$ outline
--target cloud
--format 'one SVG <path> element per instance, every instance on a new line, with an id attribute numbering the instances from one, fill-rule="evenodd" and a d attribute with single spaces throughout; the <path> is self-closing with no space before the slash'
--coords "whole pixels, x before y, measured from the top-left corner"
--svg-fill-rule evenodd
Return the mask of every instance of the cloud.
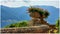
<path id="1" fill-rule="evenodd" d="M 60 8 L 59 5 L 59 1 L 58 0 L 56 1 L 48 0 L 50 1 L 46 0 L 47 1 L 39 0 L 35 1 L 37 0 L 19 0 L 21 1 L 17 0 L 15 1 L 9 0 L 11 1 L 5 0 L 7 1 L 2 1 L 1 4 L 2 5 L 10 7 L 14 7 L 12 8 L 16 7 L 27 6 L 40 5 L 44 5 L 53 6 L 59 8 Z"/>
<path id="2" fill-rule="evenodd" d="M 60 1 L 58 0 L 0 0 L 1 1 Z"/>

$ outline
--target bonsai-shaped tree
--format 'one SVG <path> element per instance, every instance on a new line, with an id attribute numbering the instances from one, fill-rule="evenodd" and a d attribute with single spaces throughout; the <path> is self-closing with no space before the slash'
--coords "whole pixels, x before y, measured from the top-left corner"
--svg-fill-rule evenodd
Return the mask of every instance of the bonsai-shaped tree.
<path id="1" fill-rule="evenodd" d="M 34 18 L 39 18 L 40 19 L 40 23 L 44 24 L 44 18 L 47 18 L 49 16 L 49 12 L 47 10 L 40 8 L 34 7 L 30 7 L 29 9 L 28 7 L 28 12 L 29 12 L 31 17 Z"/>

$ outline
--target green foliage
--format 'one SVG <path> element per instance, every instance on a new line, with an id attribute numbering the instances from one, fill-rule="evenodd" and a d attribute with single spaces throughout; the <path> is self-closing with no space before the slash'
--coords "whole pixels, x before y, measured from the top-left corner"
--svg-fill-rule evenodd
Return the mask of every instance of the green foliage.
<path id="1" fill-rule="evenodd" d="M 31 13 L 36 12 L 37 12 L 41 15 L 39 16 L 44 16 L 44 18 L 47 18 L 49 16 L 49 12 L 48 11 L 41 8 L 33 7 L 31 7 L 28 9 L 29 13 L 33 12 Z"/>
<path id="2" fill-rule="evenodd" d="M 45 14 L 45 18 L 47 18 L 49 16 L 49 12 L 47 11 L 45 11 L 44 16 Z"/>
<path id="3" fill-rule="evenodd" d="M 57 34 L 58 33 L 60 33 L 60 16 L 56 22 L 56 27 L 58 30 Z"/>
<path id="4" fill-rule="evenodd" d="M 9 28 L 18 27 L 24 27 L 29 25 L 27 23 L 29 22 L 25 21 L 21 21 L 23 22 L 19 22 L 12 24 L 11 24 L 5 27 L 5 28 Z"/>
<path id="5" fill-rule="evenodd" d="M 56 27 L 60 28 L 59 27 L 59 20 L 60 22 L 59 18 L 56 22 Z"/>

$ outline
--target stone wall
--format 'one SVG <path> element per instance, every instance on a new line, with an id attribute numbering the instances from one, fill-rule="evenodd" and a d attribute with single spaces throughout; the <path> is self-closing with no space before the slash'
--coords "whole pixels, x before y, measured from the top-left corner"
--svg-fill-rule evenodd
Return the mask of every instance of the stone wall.
<path id="1" fill-rule="evenodd" d="M 26 27 L 14 28 L 3 28 L 0 30 L 2 34 L 3 33 L 47 33 L 49 29 L 50 28 L 46 25 L 43 25 L 39 26 L 34 26 Z"/>

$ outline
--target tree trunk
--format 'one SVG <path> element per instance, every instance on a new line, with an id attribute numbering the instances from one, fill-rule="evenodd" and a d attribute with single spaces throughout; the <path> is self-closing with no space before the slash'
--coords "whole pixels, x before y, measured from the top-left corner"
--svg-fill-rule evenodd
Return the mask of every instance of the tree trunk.
<path id="1" fill-rule="evenodd" d="M 43 18 L 40 18 L 40 23 L 42 24 L 49 25 Z"/>
<path id="2" fill-rule="evenodd" d="M 40 23 L 43 24 L 44 24 L 44 22 L 43 18 L 40 18 Z"/>

